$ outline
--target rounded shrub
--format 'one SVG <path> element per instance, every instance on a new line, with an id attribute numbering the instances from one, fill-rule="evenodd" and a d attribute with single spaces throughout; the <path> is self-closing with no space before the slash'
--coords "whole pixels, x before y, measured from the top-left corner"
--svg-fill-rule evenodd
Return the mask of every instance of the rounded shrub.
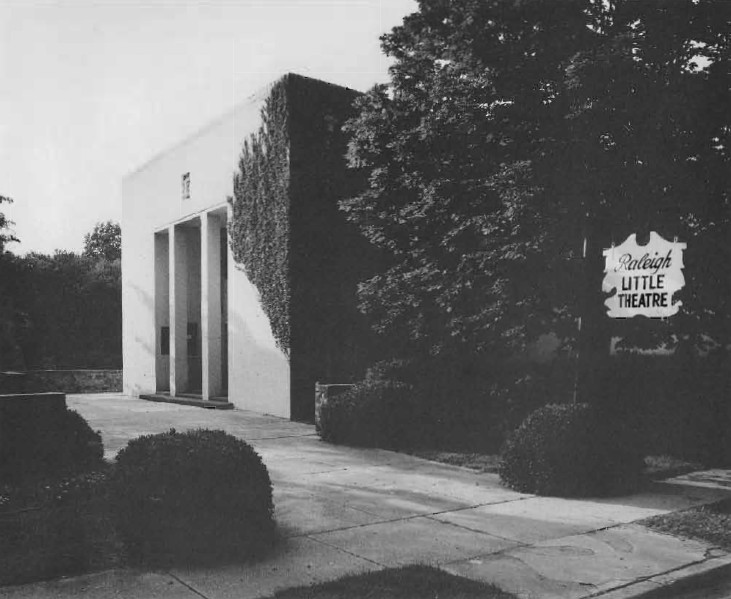
<path id="1" fill-rule="evenodd" d="M 332 398 L 320 407 L 320 435 L 323 440 L 335 443 L 374 447 L 397 447 L 409 445 L 415 427 L 413 415 L 410 386 L 399 381 L 367 379 L 356 384 L 345 392 Z"/>
<path id="2" fill-rule="evenodd" d="M 501 453 L 500 477 L 506 485 L 518 491 L 543 495 L 574 496 L 605 496 L 629 491 L 639 483 L 644 465 L 643 456 L 631 427 L 619 422 L 609 414 L 586 404 L 546 405 L 530 414 L 506 442 Z"/>
<path id="3" fill-rule="evenodd" d="M 269 474 L 259 455 L 245 442 L 222 431 L 200 429 L 179 433 L 172 429 L 167 433 L 143 436 L 133 440 L 118 454 L 110 483 L 110 495 L 115 522 L 130 561 L 147 564 L 196 563 L 228 561 L 252 556 L 262 552 L 271 544 L 274 531 L 272 489 Z"/>

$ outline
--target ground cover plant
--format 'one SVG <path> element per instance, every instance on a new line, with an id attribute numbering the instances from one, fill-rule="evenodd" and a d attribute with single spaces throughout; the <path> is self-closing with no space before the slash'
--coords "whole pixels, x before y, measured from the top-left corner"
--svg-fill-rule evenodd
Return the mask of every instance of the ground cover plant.
<path id="1" fill-rule="evenodd" d="M 166 433 L 143 436 L 133 440 L 118 454 L 110 481 L 110 500 L 115 523 L 130 562 L 151 565 L 232 561 L 261 554 L 272 544 L 274 532 L 272 490 L 268 472 L 257 453 L 245 442 L 221 431 L 199 429 L 183 432 L 172 429 Z"/>
<path id="2" fill-rule="evenodd" d="M 5 485 L 0 489 L 0 563 L 0 585 L 20 584 L 62 576 L 75 575 L 119 566 L 122 562 L 122 546 L 116 534 L 109 510 L 106 492 L 106 469 L 66 477 L 37 481 L 33 484 Z"/>
<path id="3" fill-rule="evenodd" d="M 408 449 L 406 452 L 417 457 L 428 460 L 469 469 L 481 473 L 499 473 L 500 465 L 500 455 L 496 453 L 483 453 L 448 451 L 429 449 Z M 665 455 L 659 456 L 645 456 L 645 465 L 643 473 L 646 480 L 651 481 L 656 481 L 703 469 L 703 465 L 696 462 L 689 462 Z"/>
<path id="4" fill-rule="evenodd" d="M 645 475 L 650 480 L 662 480 L 695 471 L 704 470 L 703 463 L 684 460 L 668 455 L 650 455 L 645 458 Z"/>
<path id="5" fill-rule="evenodd" d="M 476 471 L 482 473 L 498 473 L 500 461 L 499 454 L 491 453 L 460 452 L 456 451 L 444 451 L 431 449 L 409 449 L 406 453 L 428 460 L 461 467 Z"/>
<path id="6" fill-rule="evenodd" d="M 655 516 L 639 522 L 652 529 L 662 532 L 703 541 L 720 547 L 731 552 L 731 499 L 725 499 L 717 503 L 689 509 L 665 515 Z"/>
<path id="7" fill-rule="evenodd" d="M 101 438 L 76 411 L 66 410 L 51 420 L 38 418 L 34 426 L 27 430 L 15 425 L 14 431 L 5 431 L 3 460 L 0 466 L 0 563 L 0 584 L 15 584 L 111 567 L 119 563 L 120 549 L 109 514 L 106 487 L 108 464 L 104 462 Z"/>
<path id="8" fill-rule="evenodd" d="M 453 575 L 435 568 L 421 565 L 412 565 L 407 567 L 384 570 L 346 577 L 337 580 L 308 587 L 299 587 L 278 592 L 274 595 L 275 599 L 436 599 L 440 598 L 461 599 L 514 599 L 514 596 L 503 591 L 492 585 Z"/>
<path id="9" fill-rule="evenodd" d="M 57 249 L 52 255 L 33 252 L 20 257 L 3 248 L 3 219 L 0 213 L 0 279 L 5 283 L 0 290 L 0 370 L 100 368 L 121 368 L 122 341 L 120 226 L 113 223 L 100 223 L 86 236 L 84 254 Z"/>

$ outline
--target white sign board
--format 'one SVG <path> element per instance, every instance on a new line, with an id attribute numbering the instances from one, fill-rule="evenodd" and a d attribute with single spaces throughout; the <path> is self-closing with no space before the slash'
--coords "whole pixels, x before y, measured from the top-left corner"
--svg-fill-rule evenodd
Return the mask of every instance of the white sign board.
<path id="1" fill-rule="evenodd" d="M 655 232 L 651 232 L 648 244 L 644 246 L 638 246 L 635 234 L 631 234 L 621 245 L 603 250 L 605 261 L 605 275 L 601 289 L 606 293 L 617 291 L 605 301 L 608 311 L 608 316 L 612 318 L 629 318 L 640 315 L 650 318 L 666 318 L 678 312 L 681 302 L 672 303 L 673 295 L 685 285 L 683 271 L 683 251 L 686 247 L 685 243 L 667 241 Z"/>

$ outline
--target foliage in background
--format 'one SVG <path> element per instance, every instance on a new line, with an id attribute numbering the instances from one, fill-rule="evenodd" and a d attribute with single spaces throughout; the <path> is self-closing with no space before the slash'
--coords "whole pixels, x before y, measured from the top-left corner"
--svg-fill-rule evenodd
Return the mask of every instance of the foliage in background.
<path id="1" fill-rule="evenodd" d="M 48 368 L 121 368 L 122 322 L 121 295 L 121 263 L 119 258 L 108 260 L 104 249 L 97 257 L 58 250 L 52 255 L 31 252 L 24 256 L 16 256 L 7 252 L 0 259 L 0 274 L 2 281 L 0 300 L 4 309 L 0 324 L 5 334 L 0 339 L 0 370 L 18 370 Z"/>
<path id="2" fill-rule="evenodd" d="M 83 255 L 95 259 L 104 259 L 111 262 L 121 259 L 121 227 L 117 222 L 110 221 L 96 223 L 92 232 L 86 234 L 84 238 L 84 246 Z"/>
<path id="3" fill-rule="evenodd" d="M 249 280 L 259 292 L 263 309 L 268 318 L 278 347 L 288 356 L 290 349 L 290 300 L 291 294 L 288 263 L 290 247 L 289 230 L 289 140 L 286 80 L 280 80 L 273 86 L 261 112 L 262 124 L 258 132 L 245 142 L 239 162 L 239 169 L 234 178 L 233 219 L 229 226 L 231 246 L 235 262 L 242 266 Z"/>
<path id="4" fill-rule="evenodd" d="M 7 218 L 4 213 L 0 212 L 0 257 L 4 254 L 7 243 L 15 241 L 18 241 L 10 228 L 13 222 L 8 219 Z M 11 197 L 0 195 L 0 205 L 5 203 L 9 204 L 14 202 Z"/>
<path id="5" fill-rule="evenodd" d="M 701 346 L 708 337 L 725 346 L 731 339 L 731 279 L 728 275 L 729 192 L 731 117 L 729 110 L 730 3 L 684 0 L 675 2 L 579 0 L 518 2 L 507 0 L 462 3 L 445 0 L 420 0 L 418 11 L 381 39 L 384 51 L 395 60 L 389 85 L 376 87 L 359 100 L 360 115 L 349 122 L 351 165 L 370 174 L 370 189 L 343 202 L 342 207 L 370 241 L 392 254 L 391 267 L 361 284 L 361 306 L 406 354 L 475 353 L 504 355 L 522 349 L 542 333 L 552 331 L 575 348 L 576 317 L 595 305 L 590 321 L 603 319 L 601 249 L 635 232 L 645 236 L 651 229 L 687 242 L 683 315 L 663 324 L 632 321 L 619 330 L 634 343 L 656 344 L 661 337 Z M 579 259 L 586 234 L 592 259 L 584 273 Z"/>
<path id="6" fill-rule="evenodd" d="M 11 229 L 12 221 L 8 220 L 4 213 L 0 211 L 0 360 L 4 356 L 9 356 L 11 361 L 17 360 L 19 349 L 16 342 L 16 335 L 18 314 L 12 292 L 13 287 L 12 270 L 10 266 L 12 255 L 6 248 L 7 244 L 17 240 Z M 13 202 L 12 198 L 0 195 L 0 206 L 4 203 L 9 204 Z"/>
<path id="7" fill-rule="evenodd" d="M 512 435 L 501 452 L 500 477 L 506 485 L 518 491 L 543 495 L 576 496 L 601 496 L 629 492 L 639 483 L 644 465 L 643 456 L 634 437 L 633 427 L 624 422 L 620 423 L 587 404 L 582 404 L 547 405 L 531 414 Z"/>
<path id="8" fill-rule="evenodd" d="M 142 436 L 131 441 L 117 456 L 110 489 L 114 517 L 130 559 L 145 564 L 197 563 L 209 561 L 235 560 L 244 556 L 259 555 L 269 547 L 273 538 L 273 506 L 271 482 L 266 467 L 250 445 L 224 432 L 201 429 L 179 433 L 172 429 L 166 433 Z"/>

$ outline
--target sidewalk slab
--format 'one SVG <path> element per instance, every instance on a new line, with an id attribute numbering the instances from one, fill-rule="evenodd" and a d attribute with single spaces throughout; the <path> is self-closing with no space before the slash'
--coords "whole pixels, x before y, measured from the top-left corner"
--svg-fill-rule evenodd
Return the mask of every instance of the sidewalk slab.
<path id="1" fill-rule="evenodd" d="M 312 538 L 352 554 L 388 567 L 400 566 L 410 564 L 440 564 L 477 555 L 483 555 L 503 550 L 515 546 L 513 542 L 486 534 L 479 533 L 424 517 L 419 517 L 410 519 L 369 525 L 345 530 L 313 535 Z"/>
<path id="2" fill-rule="evenodd" d="M 105 449 L 105 457 L 111 458 L 131 440 L 141 435 L 165 432 L 172 427 L 182 430 L 202 427 L 220 429 L 247 440 L 315 436 L 314 426 L 275 417 L 237 410 L 225 411 L 207 410 L 189 406 L 150 402 L 117 394 L 67 394 L 67 404 L 69 408 L 79 411 L 94 429 L 100 429 Z"/>
<path id="3" fill-rule="evenodd" d="M 530 518 L 523 515 L 514 515 L 503 513 L 490 508 L 496 507 L 489 505 L 432 515 L 432 518 L 471 530 L 510 540 L 518 544 L 529 544 L 541 541 L 575 535 L 596 529 L 593 524 L 568 523 L 537 518 Z"/>
<path id="4" fill-rule="evenodd" d="M 602 595 L 602 599 L 727 599 L 731 594 L 731 556 L 726 552 L 718 555 L 710 557 L 705 561 L 675 570 L 614 590 Z"/>
<path id="5" fill-rule="evenodd" d="M 114 599 L 138 597 L 148 599 L 200 599 L 200 596 L 169 574 L 160 573 L 140 572 L 129 570 L 112 570 L 76 577 L 9 587 L 0 587 L 0 597 L 16 599 L 65 599 L 81 597 L 87 597 L 95 599 Z"/>
<path id="6" fill-rule="evenodd" d="M 252 599 L 269 596 L 279 590 L 299 586 L 311 585 L 336 579 L 346 575 L 363 573 L 381 568 L 376 564 L 306 537 L 288 539 L 277 547 L 276 554 L 263 561 L 212 568 L 181 568 L 170 570 L 173 575 L 198 593 L 198 598 L 202 596 L 208 599 Z"/>
<path id="7" fill-rule="evenodd" d="M 637 525 L 625 525 L 602 531 L 542 542 L 493 555 L 451 563 L 444 568 L 452 573 L 492 583 L 524 599 L 578 599 L 630 584 L 635 581 L 706 560 L 708 545 L 654 532 Z"/>
<path id="8" fill-rule="evenodd" d="M 303 486 L 288 485 L 281 487 L 275 487 L 274 492 L 275 518 L 281 535 L 287 537 L 347 528 L 384 521 L 385 518 L 351 507 L 345 499 L 315 493 Z"/>

